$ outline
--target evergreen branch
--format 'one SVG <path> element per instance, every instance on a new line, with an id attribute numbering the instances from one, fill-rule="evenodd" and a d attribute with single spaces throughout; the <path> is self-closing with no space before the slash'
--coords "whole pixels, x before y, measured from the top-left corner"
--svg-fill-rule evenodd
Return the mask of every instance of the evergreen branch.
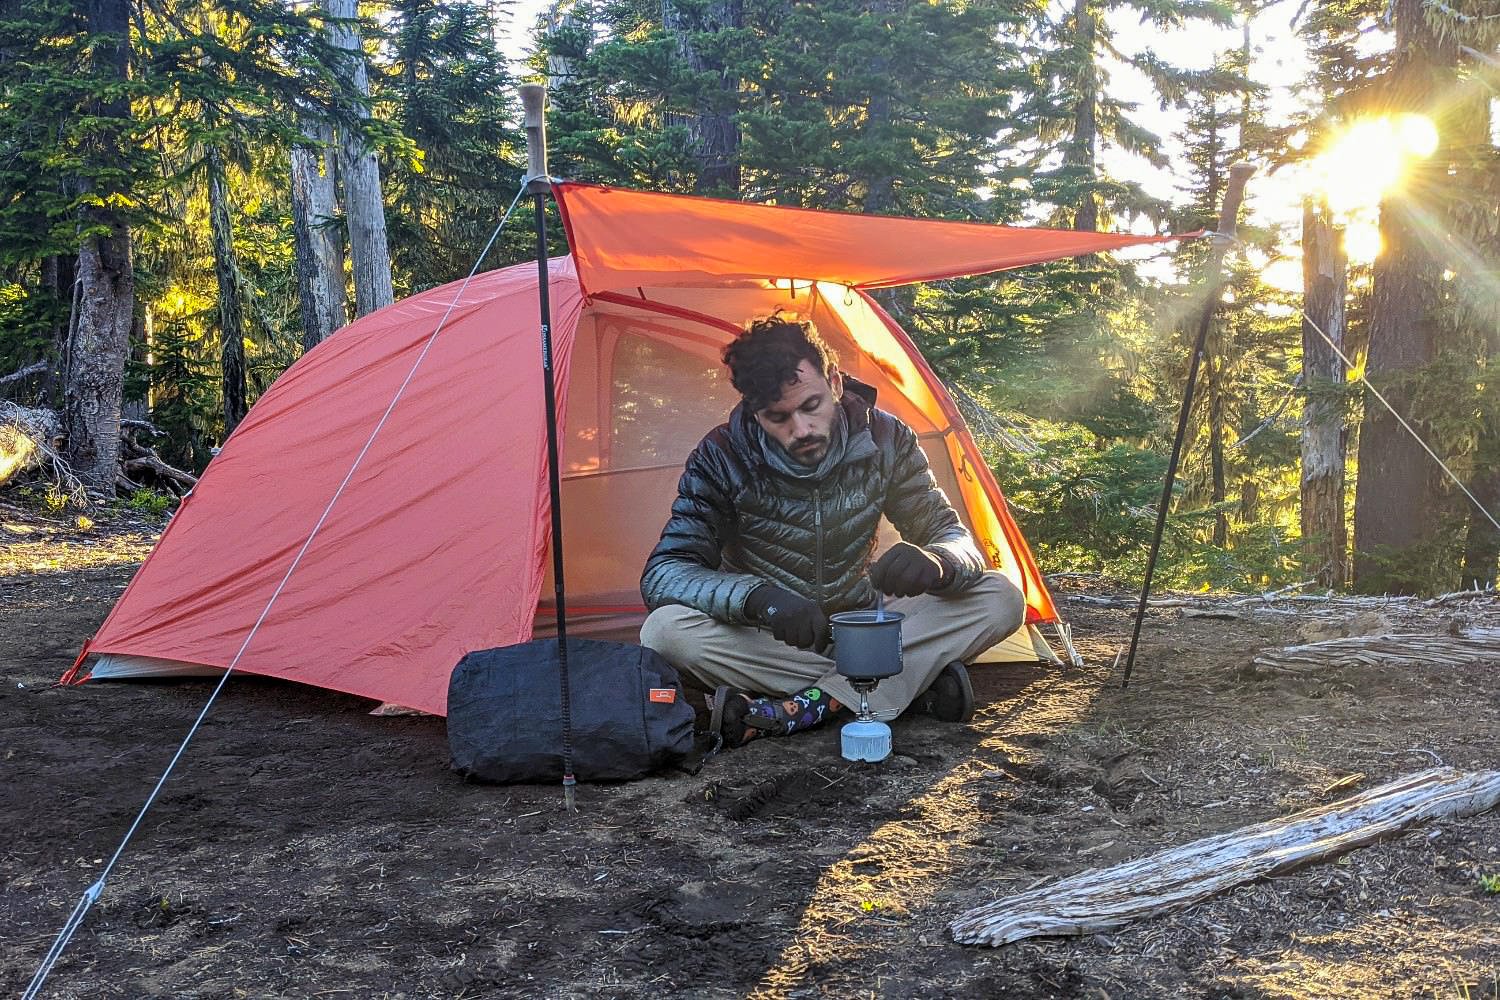
<path id="1" fill-rule="evenodd" d="M 1469 15 L 1457 10 L 1440 0 L 1425 0 L 1424 6 L 1430 9 L 1434 9 L 1462 24 L 1469 24 L 1500 19 L 1500 13 L 1481 15 Z"/>
<path id="2" fill-rule="evenodd" d="M 1500 60 L 1490 55 L 1478 51 L 1466 45 L 1457 46 L 1460 51 L 1470 56 L 1479 60 L 1492 68 L 1500 69 Z"/>
<path id="3" fill-rule="evenodd" d="M 1229 446 L 1230 450 L 1237 449 L 1244 445 L 1274 423 L 1286 409 L 1294 396 L 1296 391 L 1303 383 L 1303 375 L 1299 374 L 1292 384 L 1288 388 L 1275 409 L 1257 427 Z"/>

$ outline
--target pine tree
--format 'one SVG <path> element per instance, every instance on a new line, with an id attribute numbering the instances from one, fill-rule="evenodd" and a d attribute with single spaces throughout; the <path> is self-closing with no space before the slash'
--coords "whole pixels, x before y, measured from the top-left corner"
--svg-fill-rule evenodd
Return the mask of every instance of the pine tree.
<path id="1" fill-rule="evenodd" d="M 0 144 L 8 155 L 0 179 L 0 240 L 5 270 L 20 294 L 10 297 L 30 328 L 20 349 L 32 354 L 60 350 L 63 419 L 69 463 L 92 495 L 112 493 L 116 475 L 125 362 L 134 315 L 135 287 L 130 228 L 145 221 L 136 189 L 149 170 L 139 144 L 140 124 L 131 111 L 131 99 L 140 85 L 131 70 L 129 5 L 106 0 L 75 6 L 27 0 L 9 5 L 0 17 Z M 72 271 L 73 284 L 66 336 L 51 318 L 63 307 L 61 278 Z M 61 343 L 47 344 L 35 334 L 43 324 L 57 327 Z M 76 254 L 76 265 L 68 266 L 59 259 Z"/>
<path id="2" fill-rule="evenodd" d="M 90 81 L 96 89 L 81 110 L 90 121 L 79 148 L 90 167 L 72 176 L 78 193 L 80 229 L 83 235 L 78 258 L 78 304 L 65 387 L 64 425 L 68 440 L 67 457 L 75 473 L 92 495 L 113 495 L 118 466 L 120 414 L 124 387 L 124 371 L 135 308 L 135 286 L 128 216 L 117 207 L 116 200 L 128 196 L 111 173 L 130 158 L 125 148 L 134 125 L 128 95 L 130 34 L 128 4 L 123 0 L 90 0 L 87 9 Z"/>
<path id="3" fill-rule="evenodd" d="M 685 101 L 692 111 L 668 113 L 667 122 L 685 130 L 688 149 L 696 162 L 694 192 L 734 197 L 740 190 L 740 131 L 738 122 L 740 79 L 726 49 L 742 26 L 743 0 L 662 0 L 663 31 L 675 42 L 677 59 L 692 92 Z"/>
<path id="4" fill-rule="evenodd" d="M 304 139 L 297 123 L 300 113 L 316 107 L 324 118 L 352 121 L 358 114 L 358 95 L 339 77 L 340 55 L 319 33 L 320 23 L 270 0 L 202 0 L 178 6 L 163 4 L 151 8 L 137 42 L 159 156 L 171 164 L 166 183 L 201 192 L 207 199 L 207 218 L 216 288 L 224 434 L 231 433 L 248 409 L 250 369 L 244 348 L 254 329 L 265 339 L 275 335 L 256 307 L 256 295 L 237 250 L 234 189 L 249 182 L 258 150 L 268 146 L 285 149 Z"/>
<path id="5" fill-rule="evenodd" d="M 408 147 L 388 153 L 382 162 L 390 236 L 398 285 L 412 291 L 458 278 L 468 271 L 519 185 L 525 144 L 516 127 L 518 115 L 509 100 L 515 85 L 492 42 L 488 12 L 482 3 L 395 0 L 387 26 L 389 59 L 372 82 L 377 100 L 392 108 L 391 125 L 400 132 Z M 534 250 L 515 248 L 516 259 L 524 259 Z"/>
<path id="6" fill-rule="evenodd" d="M 1490 518 L 1500 518 L 1500 383 L 1494 376 L 1500 361 L 1500 290 L 1495 281 L 1495 262 L 1500 259 L 1500 146 L 1496 142 L 1496 95 L 1500 93 L 1500 62 L 1484 54 L 1500 47 L 1500 20 L 1489 3 L 1462 0 L 1435 5 L 1427 12 L 1436 34 L 1459 40 L 1458 86 L 1447 103 L 1453 161 L 1447 219 L 1448 274 L 1443 286 L 1455 333 L 1454 355 L 1468 362 L 1468 377 L 1463 380 L 1465 418 L 1458 424 L 1461 473 L 1483 512 L 1466 498 L 1454 498 L 1462 522 L 1463 552 L 1459 586 L 1494 585 L 1500 560 L 1500 533 Z"/>

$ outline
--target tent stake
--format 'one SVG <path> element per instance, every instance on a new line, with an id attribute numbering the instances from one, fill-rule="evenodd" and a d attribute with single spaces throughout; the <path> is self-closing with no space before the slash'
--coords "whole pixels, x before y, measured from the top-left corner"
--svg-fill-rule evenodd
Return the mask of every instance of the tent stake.
<path id="1" fill-rule="evenodd" d="M 523 105 L 528 161 L 526 191 L 533 196 L 536 234 L 544 399 L 547 433 L 550 513 L 561 706 L 564 804 L 567 811 L 576 811 L 575 780 L 572 765 L 571 701 L 568 663 L 558 440 L 550 311 L 550 282 L 546 219 L 546 201 L 551 189 L 551 180 L 548 174 L 544 111 L 545 89 L 541 84 L 524 84 L 519 89 Z"/>
<path id="2" fill-rule="evenodd" d="M 1231 166 L 1217 230 L 1214 236 L 1205 272 L 1207 291 L 1188 372 L 1174 441 L 1162 493 L 1159 501 L 1156 522 L 1121 685 L 1123 689 L 1128 687 L 1170 503 L 1192 404 L 1195 384 L 1207 337 L 1222 294 L 1222 262 L 1228 246 L 1235 241 L 1236 220 L 1245 185 L 1255 169 L 1251 164 L 1240 162 Z"/>

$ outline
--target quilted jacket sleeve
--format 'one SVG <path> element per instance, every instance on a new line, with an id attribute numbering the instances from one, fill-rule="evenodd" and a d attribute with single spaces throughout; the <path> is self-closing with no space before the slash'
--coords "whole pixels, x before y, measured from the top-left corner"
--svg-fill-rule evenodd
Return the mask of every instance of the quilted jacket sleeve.
<path id="1" fill-rule="evenodd" d="M 745 624 L 744 603 L 750 592 L 765 581 L 753 575 L 720 570 L 722 548 L 734 531 L 734 514 L 727 476 L 702 443 L 689 458 L 661 538 L 646 561 L 641 582 L 642 597 L 651 610 L 673 603 L 693 608 L 728 624 Z"/>
<path id="2" fill-rule="evenodd" d="M 928 461 L 913 431 L 904 424 L 898 424 L 895 442 L 895 456 L 884 512 L 904 540 L 920 546 L 937 556 L 946 568 L 947 581 L 938 592 L 955 592 L 969 588 L 979 581 L 987 566 L 971 536 L 931 473 Z"/>

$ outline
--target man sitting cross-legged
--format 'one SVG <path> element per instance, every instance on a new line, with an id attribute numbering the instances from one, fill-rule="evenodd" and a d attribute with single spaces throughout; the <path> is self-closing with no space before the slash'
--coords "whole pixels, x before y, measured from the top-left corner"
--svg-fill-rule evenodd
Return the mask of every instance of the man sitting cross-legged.
<path id="1" fill-rule="evenodd" d="M 775 316 L 755 322 L 724 350 L 723 359 L 743 400 L 690 454 L 668 522 L 642 573 L 642 593 L 650 612 L 640 641 L 715 692 L 714 713 L 726 745 L 737 746 L 760 735 L 785 735 L 815 726 L 857 697 L 828 657 L 830 614 L 875 606 L 876 588 L 894 598 L 885 607 L 903 615 L 903 673 L 882 681 L 869 699 L 876 718 L 892 720 L 914 702 L 945 721 L 966 721 L 973 712 L 973 694 L 964 664 L 1020 627 L 1024 600 L 1010 580 L 986 567 L 970 535 L 934 479 L 913 430 L 874 404 L 874 390 L 838 373 L 836 356 L 810 325 Z M 871 564 L 882 514 L 904 539 Z"/>

